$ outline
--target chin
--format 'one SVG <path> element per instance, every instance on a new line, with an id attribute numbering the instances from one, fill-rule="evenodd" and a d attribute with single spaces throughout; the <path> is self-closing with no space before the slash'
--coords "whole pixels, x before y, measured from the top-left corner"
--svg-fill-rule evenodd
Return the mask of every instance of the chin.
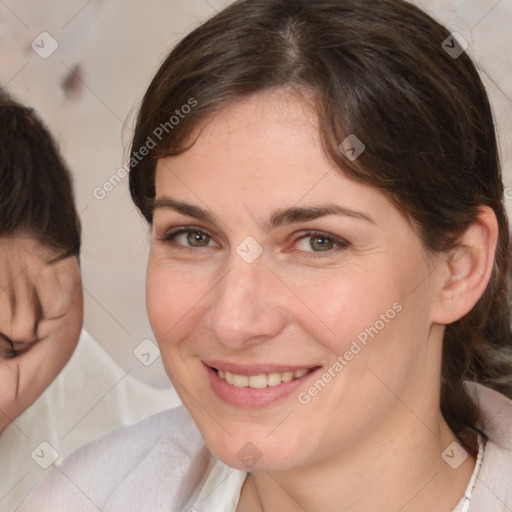
<path id="1" fill-rule="evenodd" d="M 216 457 L 229 467 L 239 470 L 250 472 L 262 471 L 271 472 L 287 470 L 297 466 L 296 462 L 280 454 L 274 454 L 271 456 L 266 456 L 253 445 L 248 444 L 244 446 L 236 453 L 232 452 L 228 453 L 224 450 L 220 450 L 218 453 L 212 452 Z"/>
<path id="2" fill-rule="evenodd" d="M 300 454 L 302 459 L 304 455 L 304 451 L 303 447 L 292 445 L 289 441 L 287 446 L 284 445 L 284 439 L 281 437 L 274 440 L 265 439 L 268 432 L 261 435 L 260 440 L 250 441 L 248 436 L 237 436 L 229 437 L 223 436 L 221 440 L 203 436 L 206 444 L 212 454 L 228 466 L 239 470 L 252 472 L 257 471 L 278 471 L 287 470 L 296 467 L 302 463 L 297 455 Z"/>

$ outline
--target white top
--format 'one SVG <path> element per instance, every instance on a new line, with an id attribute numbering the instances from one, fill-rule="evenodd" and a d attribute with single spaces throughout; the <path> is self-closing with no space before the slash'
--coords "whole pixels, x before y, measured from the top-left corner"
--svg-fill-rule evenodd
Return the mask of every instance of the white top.
<path id="1" fill-rule="evenodd" d="M 141 382 L 122 370 L 95 340 L 83 330 L 78 345 L 68 364 L 38 400 L 0 434 L 0 512 L 13 512 L 38 482 L 51 471 L 53 464 L 62 462 L 65 457 L 88 441 L 114 428 L 135 422 L 180 403 L 172 388 L 158 389 Z M 134 364 L 141 364 L 134 356 Z M 37 506 L 31 512 L 37 512 Z"/>
<path id="2" fill-rule="evenodd" d="M 484 457 L 485 451 L 485 442 L 480 434 L 478 434 L 478 452 L 476 460 L 474 469 L 469 482 L 463 495 L 456 506 L 453 512 L 467 512 L 471 503 L 472 496 L 477 479 L 480 475 L 480 469 L 482 465 Z"/>
<path id="3" fill-rule="evenodd" d="M 229 468 L 210 454 L 187 411 L 181 406 L 158 414 L 135 425 L 118 429 L 83 447 L 57 468 L 35 490 L 21 508 L 20 512 L 122 512 L 235 512 L 242 485 L 247 475 L 245 471 Z M 473 489 L 468 512 L 509 512 L 512 508 L 512 402 L 501 394 L 479 385 L 469 384 L 468 388 L 480 401 L 485 424 L 479 426 L 488 436 L 480 472 Z M 458 506 L 464 507 L 464 499 Z"/>

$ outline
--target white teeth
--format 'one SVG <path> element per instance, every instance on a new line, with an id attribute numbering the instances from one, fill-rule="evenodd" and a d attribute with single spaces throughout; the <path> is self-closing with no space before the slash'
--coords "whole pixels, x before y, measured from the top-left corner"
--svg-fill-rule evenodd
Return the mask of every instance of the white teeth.
<path id="1" fill-rule="evenodd" d="M 233 385 L 236 387 L 248 387 L 256 389 L 262 389 L 268 386 L 273 387 L 278 385 L 284 382 L 288 382 L 294 379 L 300 378 L 307 374 L 311 370 L 305 369 L 279 373 L 273 373 L 254 375 L 252 376 L 233 374 L 227 371 L 218 370 L 218 376 L 229 384 Z"/>
<path id="2" fill-rule="evenodd" d="M 293 380 L 294 374 L 293 376 L 293 372 L 286 372 L 281 375 L 282 382 L 287 382 Z"/>
<path id="3" fill-rule="evenodd" d="M 245 375 L 241 375 L 233 374 L 232 380 L 232 384 L 237 387 L 247 387 L 249 383 L 249 377 Z"/>
<path id="4" fill-rule="evenodd" d="M 271 373 L 267 375 L 267 385 L 272 387 L 281 384 L 281 374 L 279 373 Z"/>
<path id="5" fill-rule="evenodd" d="M 248 386 L 255 389 L 261 389 L 267 387 L 267 377 L 264 373 L 259 375 L 251 376 L 248 379 Z"/>

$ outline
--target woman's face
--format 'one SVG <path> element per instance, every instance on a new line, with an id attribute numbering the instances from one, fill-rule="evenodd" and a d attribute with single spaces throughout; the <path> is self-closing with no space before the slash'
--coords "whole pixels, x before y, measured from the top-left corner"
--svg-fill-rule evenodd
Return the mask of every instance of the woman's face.
<path id="1" fill-rule="evenodd" d="M 229 465 L 243 469 L 284 469 L 312 463 L 359 448 L 378 448 L 378 435 L 388 431 L 426 431 L 438 421 L 439 367 L 442 330 L 430 321 L 440 283 L 435 273 L 435 259 L 429 257 L 411 226 L 384 195 L 377 190 L 347 178 L 329 161 L 322 148 L 316 116 L 305 101 L 279 90 L 260 94 L 228 106 L 208 120 L 193 147 L 180 155 L 158 161 L 153 236 L 147 276 L 147 303 L 150 321 L 171 380 L 212 452 Z"/>

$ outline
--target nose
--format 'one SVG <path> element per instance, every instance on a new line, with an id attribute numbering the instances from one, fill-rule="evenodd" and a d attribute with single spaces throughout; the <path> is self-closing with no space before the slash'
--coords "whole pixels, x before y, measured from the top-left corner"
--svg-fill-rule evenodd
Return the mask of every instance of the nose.
<path id="1" fill-rule="evenodd" d="M 286 312 L 282 298 L 283 291 L 278 280 L 261 258 L 250 265 L 235 255 L 236 260 L 225 277 L 216 286 L 211 297 L 211 303 L 207 318 L 207 327 L 221 344 L 234 349 L 263 342 L 279 335 L 286 325 Z"/>

